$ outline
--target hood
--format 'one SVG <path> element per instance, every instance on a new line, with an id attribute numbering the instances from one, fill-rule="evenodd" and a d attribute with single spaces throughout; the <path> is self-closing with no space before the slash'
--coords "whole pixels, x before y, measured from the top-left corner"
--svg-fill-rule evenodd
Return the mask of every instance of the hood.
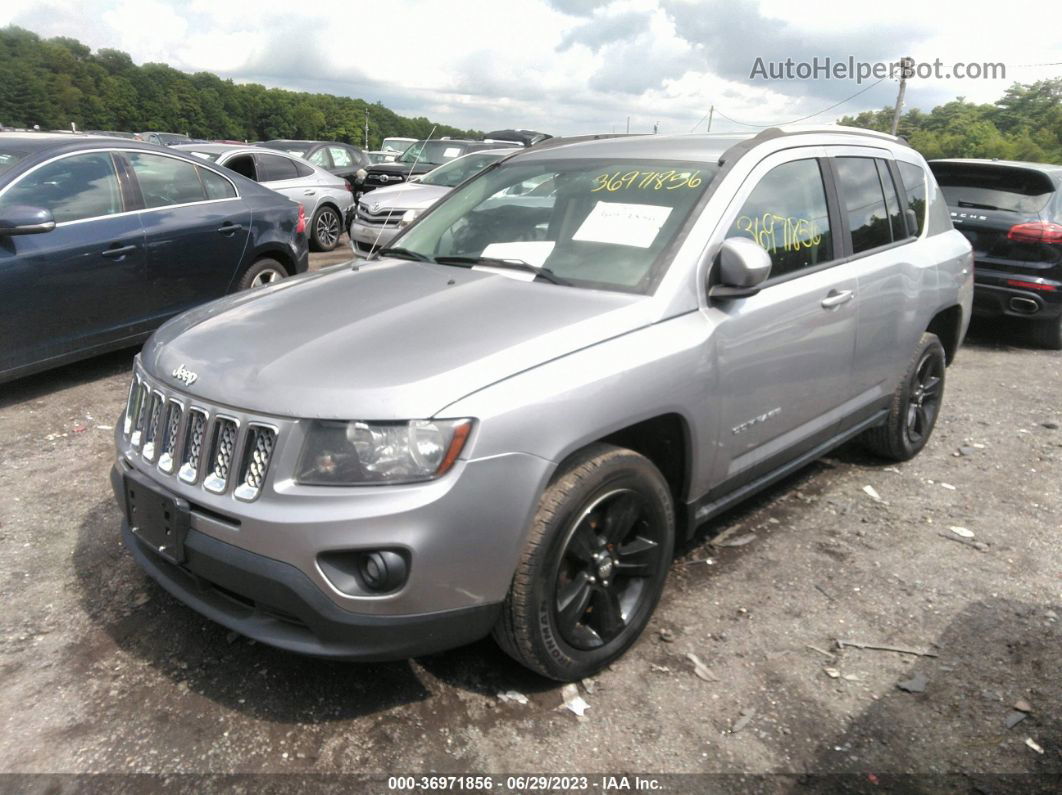
<path id="1" fill-rule="evenodd" d="M 374 215 L 384 212 L 390 209 L 423 209 L 431 205 L 453 189 L 448 187 L 406 182 L 400 184 L 377 188 L 360 201 Z M 375 208 L 378 203 L 380 208 Z"/>
<path id="2" fill-rule="evenodd" d="M 428 418 L 463 396 L 539 364 L 652 323 L 653 301 L 645 296 L 521 281 L 489 272 L 396 260 L 380 260 L 354 271 L 345 265 L 233 295 L 190 311 L 164 324 L 145 345 L 141 357 L 147 371 L 162 382 L 204 400 L 254 412 L 286 417 L 381 420 Z M 188 388 L 171 376 L 180 366 L 198 376 Z"/>

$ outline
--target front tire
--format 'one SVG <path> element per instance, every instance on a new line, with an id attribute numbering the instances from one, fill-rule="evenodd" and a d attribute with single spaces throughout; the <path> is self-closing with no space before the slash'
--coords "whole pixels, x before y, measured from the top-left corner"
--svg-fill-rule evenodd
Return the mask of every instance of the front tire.
<path id="1" fill-rule="evenodd" d="M 671 494 L 666 480 L 649 460 L 633 451 L 605 444 L 593 444 L 564 464 L 543 494 L 499 621 L 492 632 L 500 647 L 526 667 L 560 682 L 577 680 L 597 672 L 622 655 L 639 637 L 655 609 L 665 582 L 674 547 L 675 520 Z"/>
<path id="2" fill-rule="evenodd" d="M 312 219 L 310 241 L 311 248 L 315 251 L 322 252 L 332 251 L 336 246 L 343 229 L 343 222 L 337 210 L 328 205 L 319 208 Z"/>
<path id="3" fill-rule="evenodd" d="M 904 375 L 894 393 L 885 423 L 865 432 L 863 442 L 873 453 L 893 461 L 906 461 L 917 455 L 927 443 L 939 414 L 944 393 L 946 358 L 944 349 L 937 336 L 924 332 Z"/>

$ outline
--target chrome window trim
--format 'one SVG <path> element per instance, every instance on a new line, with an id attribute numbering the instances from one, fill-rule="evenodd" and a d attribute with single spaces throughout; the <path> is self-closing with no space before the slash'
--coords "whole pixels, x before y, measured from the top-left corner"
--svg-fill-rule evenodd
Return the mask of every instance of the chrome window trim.
<path id="1" fill-rule="evenodd" d="M 238 200 L 243 198 L 234 181 L 212 167 L 209 162 L 198 158 L 191 160 L 170 153 L 134 148 L 115 147 L 82 149 L 56 155 L 35 165 L 15 178 L 11 183 L 0 188 L 0 199 L 11 189 L 37 170 L 52 163 L 67 158 L 87 154 L 101 153 L 110 155 L 117 152 L 130 152 L 165 157 L 183 162 L 193 166 L 204 168 L 225 179 L 234 189 L 236 196 L 222 199 L 205 199 L 200 201 L 169 205 L 153 208 L 143 208 L 116 213 L 99 215 L 55 224 L 57 228 L 107 218 L 114 218 L 131 215 L 137 213 L 151 212 L 189 206 Z M 115 176 L 121 192 L 121 185 L 116 169 Z"/>

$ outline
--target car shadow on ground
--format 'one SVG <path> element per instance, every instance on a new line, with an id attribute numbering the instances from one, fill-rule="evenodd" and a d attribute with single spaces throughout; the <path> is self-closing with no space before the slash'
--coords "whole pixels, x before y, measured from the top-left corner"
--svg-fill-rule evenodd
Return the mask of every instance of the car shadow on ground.
<path id="1" fill-rule="evenodd" d="M 1057 792 L 1062 782 L 1062 683 L 1057 664 L 1062 655 L 1062 623 L 1057 619 L 1059 604 L 1037 604 L 999 598 L 968 603 L 932 645 L 939 657 L 903 657 L 909 664 L 893 686 L 868 708 L 845 721 L 844 730 L 829 740 L 805 767 L 810 775 L 791 790 L 797 792 Z M 858 667 L 861 657 L 892 653 L 847 648 L 833 664 L 844 671 L 845 663 Z M 920 674 L 925 679 L 924 692 L 906 692 L 897 685 L 908 684 Z M 1004 768 L 989 770 L 981 760 L 990 753 L 996 767 L 1004 759 Z M 1024 701 L 1025 713 L 1013 706 Z M 842 678 L 833 687 L 848 687 Z M 814 705 L 809 705 L 808 716 L 815 713 Z M 1019 721 L 1007 729 L 1008 721 Z"/>
<path id="2" fill-rule="evenodd" d="M 1032 337 L 1031 323 L 1025 319 L 1005 317 L 973 317 L 963 344 L 989 350 L 997 350 L 1004 351 L 1016 348 L 1038 350 L 1044 350 L 1041 346 L 1035 343 Z"/>
<path id="3" fill-rule="evenodd" d="M 119 538 L 120 513 L 112 500 L 102 500 L 88 511 L 80 526 L 73 559 L 80 605 L 88 619 L 108 636 L 121 651 L 149 664 L 160 675 L 225 707 L 254 718 L 280 723 L 316 724 L 356 718 L 431 698 L 439 692 L 438 684 L 495 697 L 500 692 L 512 689 L 531 694 L 559 686 L 525 669 L 509 658 L 489 639 L 453 651 L 407 661 L 388 663 L 356 663 L 324 660 L 287 652 L 250 641 L 208 620 L 175 599 L 139 569 Z M 74 647 L 72 655 L 99 658 Z M 159 688 L 157 681 L 144 688 Z"/>
<path id="4" fill-rule="evenodd" d="M 81 386 L 113 376 L 132 372 L 132 359 L 141 348 L 133 347 L 108 353 L 25 377 L 0 385 L 0 410 L 34 400 L 49 394 Z"/>

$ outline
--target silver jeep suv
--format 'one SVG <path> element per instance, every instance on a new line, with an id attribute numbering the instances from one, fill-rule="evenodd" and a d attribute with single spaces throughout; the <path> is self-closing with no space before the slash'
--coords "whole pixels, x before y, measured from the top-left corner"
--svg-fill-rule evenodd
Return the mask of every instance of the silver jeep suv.
<path id="1" fill-rule="evenodd" d="M 124 540 L 141 566 L 178 599 L 226 627 L 268 644 L 308 654 L 356 660 L 388 659 L 439 651 L 492 634 L 509 655 L 550 678 L 578 679 L 612 662 L 637 640 L 660 597 L 676 542 L 732 505 L 857 435 L 886 460 L 908 460 L 925 446 L 941 408 L 946 370 L 967 330 L 973 287 L 970 244 L 952 227 L 943 198 L 922 157 L 898 139 L 862 130 L 769 130 L 752 138 L 726 135 L 616 137 L 550 142 L 497 162 L 436 204 L 361 268 L 343 265 L 192 309 L 156 331 L 136 361 L 127 409 L 117 431 L 113 488 L 125 513 Z"/>

